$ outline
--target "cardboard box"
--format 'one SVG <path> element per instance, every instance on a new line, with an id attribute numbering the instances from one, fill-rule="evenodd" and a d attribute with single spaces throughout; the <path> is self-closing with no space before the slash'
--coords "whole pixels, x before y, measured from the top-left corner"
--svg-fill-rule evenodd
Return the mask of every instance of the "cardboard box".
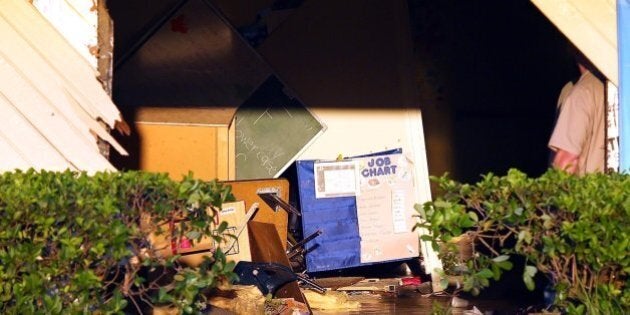
<path id="1" fill-rule="evenodd" d="M 203 261 L 203 256 L 212 256 L 216 248 L 220 247 L 226 255 L 228 260 L 237 262 L 242 260 L 247 261 L 251 261 L 251 256 L 249 236 L 249 232 L 247 226 L 248 219 L 244 201 L 236 201 L 222 204 L 222 208 L 218 213 L 217 223 L 227 222 L 227 229 L 225 233 L 235 236 L 234 237 L 226 236 L 223 242 L 218 245 L 212 237 L 206 236 L 202 236 L 200 240 L 193 243 L 192 241 L 184 238 L 174 237 L 173 230 L 181 228 L 181 219 L 175 220 L 172 224 L 168 222 L 164 222 L 157 225 L 151 222 L 151 217 L 147 214 L 143 215 L 141 219 L 141 228 L 147 232 L 149 241 L 158 254 L 164 257 L 170 257 L 177 254 L 181 255 L 179 261 L 191 267 L 198 267 Z M 213 229 L 218 228 L 217 224 L 212 224 Z M 211 208 L 207 211 L 213 211 Z"/>
<path id="2" fill-rule="evenodd" d="M 135 123 L 139 139 L 139 168 L 146 171 L 157 172 L 168 172 L 170 177 L 175 180 L 179 180 L 191 170 L 196 178 L 207 180 L 217 179 L 222 180 L 235 179 L 235 133 L 233 121 L 236 107 L 216 107 L 212 108 L 182 107 L 142 107 L 136 110 Z"/>
<path id="3" fill-rule="evenodd" d="M 203 256 L 212 256 L 214 249 L 218 245 L 226 255 L 228 260 L 237 262 L 242 261 L 251 261 L 251 257 L 249 237 L 249 232 L 247 226 L 247 210 L 243 201 L 237 201 L 223 204 L 221 211 L 219 211 L 219 222 L 227 221 L 228 227 L 225 232 L 236 237 L 238 233 L 238 238 L 226 237 L 224 241 L 218 244 L 210 237 L 202 237 L 198 244 L 189 248 L 180 248 L 178 252 L 181 256 L 179 261 L 191 267 L 198 267 L 203 261 Z M 212 251 L 193 254 L 192 253 L 206 249 L 212 249 Z"/>

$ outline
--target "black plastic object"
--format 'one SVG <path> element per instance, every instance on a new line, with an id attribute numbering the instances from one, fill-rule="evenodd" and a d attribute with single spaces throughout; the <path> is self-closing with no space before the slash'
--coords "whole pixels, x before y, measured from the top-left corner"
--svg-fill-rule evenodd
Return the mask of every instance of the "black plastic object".
<path id="1" fill-rule="evenodd" d="M 278 207 L 283 209 L 289 213 L 292 213 L 298 216 L 301 216 L 301 213 L 291 205 L 283 200 L 275 194 L 273 193 L 259 193 L 260 198 L 270 207 L 273 209 L 277 209 Z"/>
<path id="2" fill-rule="evenodd" d="M 239 280 L 235 282 L 236 284 L 247 285 L 256 285 L 262 293 L 264 295 L 270 294 L 274 295 L 278 289 L 289 282 L 298 280 L 304 282 L 317 291 L 322 293 L 326 290 L 309 279 L 295 273 L 288 267 L 277 263 L 257 263 L 245 261 L 239 261 L 235 267 L 234 272 L 239 276 Z"/>

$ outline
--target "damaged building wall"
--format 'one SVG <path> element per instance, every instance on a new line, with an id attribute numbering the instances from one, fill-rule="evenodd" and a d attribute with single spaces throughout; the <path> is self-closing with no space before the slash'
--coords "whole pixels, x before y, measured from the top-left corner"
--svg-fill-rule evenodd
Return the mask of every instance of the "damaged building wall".
<path id="1" fill-rule="evenodd" d="M 0 5 L 0 31 L 6 42 L 0 49 L 2 61 L 1 66 L 0 86 L 2 110 L 7 120 L 2 129 L 3 161 L 1 165 L 4 170 L 33 167 L 37 169 L 60 170 L 83 170 L 91 172 L 116 169 L 99 152 L 96 136 L 105 140 L 123 155 L 127 153 L 98 121 L 104 122 L 111 129 L 120 118 L 120 113 L 96 78 L 95 59 L 91 63 L 89 55 L 80 53 L 31 3 L 15 0 L 1 0 Z"/>

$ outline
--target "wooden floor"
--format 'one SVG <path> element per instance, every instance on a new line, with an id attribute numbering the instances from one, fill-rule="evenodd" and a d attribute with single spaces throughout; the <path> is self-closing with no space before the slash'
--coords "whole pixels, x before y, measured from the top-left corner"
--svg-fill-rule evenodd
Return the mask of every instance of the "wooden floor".
<path id="1" fill-rule="evenodd" d="M 361 304 L 360 308 L 352 310 L 313 310 L 314 315 L 354 315 L 377 314 L 410 314 L 427 315 L 436 314 L 435 310 L 440 309 L 445 310 L 450 308 L 453 315 L 464 314 L 470 315 L 477 314 L 488 314 L 485 312 L 490 312 L 494 315 L 508 314 L 513 315 L 519 313 L 519 307 L 509 301 L 501 300 L 464 300 L 466 305 L 463 305 L 459 299 L 460 307 L 452 307 L 452 298 L 447 296 L 428 296 L 420 294 L 411 294 L 400 296 L 372 294 L 361 294 L 359 295 L 350 295 L 350 300 L 359 301 Z M 482 313 L 473 313 L 475 307 Z"/>

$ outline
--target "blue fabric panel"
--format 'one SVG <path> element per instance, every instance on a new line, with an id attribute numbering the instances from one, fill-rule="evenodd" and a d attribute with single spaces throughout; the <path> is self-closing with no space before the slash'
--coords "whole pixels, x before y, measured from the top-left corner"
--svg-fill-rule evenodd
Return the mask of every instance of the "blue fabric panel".
<path id="1" fill-rule="evenodd" d="M 347 268 L 360 265 L 360 241 L 356 208 L 356 202 L 354 197 L 329 198 L 315 199 L 314 160 L 296 161 L 299 195 L 302 215 L 303 235 L 309 235 L 321 229 L 322 234 L 307 244 L 306 264 L 308 272 L 316 272 Z"/>
<path id="2" fill-rule="evenodd" d="M 620 171 L 630 172 L 630 0 L 617 0 L 618 33 L 619 69 L 619 102 L 620 162 Z"/>
<path id="3" fill-rule="evenodd" d="M 355 197 L 324 198 L 315 199 L 314 165 L 316 160 L 301 160 L 296 162 L 299 195 L 301 208 L 303 235 L 310 235 L 318 230 L 322 230 L 322 234 L 306 244 L 307 252 L 305 256 L 307 272 L 315 272 L 335 270 L 353 267 L 371 265 L 376 263 L 369 263 L 361 264 L 360 241 L 356 202 Z M 401 148 L 391 150 L 352 157 L 348 159 L 354 158 L 387 154 L 403 153 Z"/>

